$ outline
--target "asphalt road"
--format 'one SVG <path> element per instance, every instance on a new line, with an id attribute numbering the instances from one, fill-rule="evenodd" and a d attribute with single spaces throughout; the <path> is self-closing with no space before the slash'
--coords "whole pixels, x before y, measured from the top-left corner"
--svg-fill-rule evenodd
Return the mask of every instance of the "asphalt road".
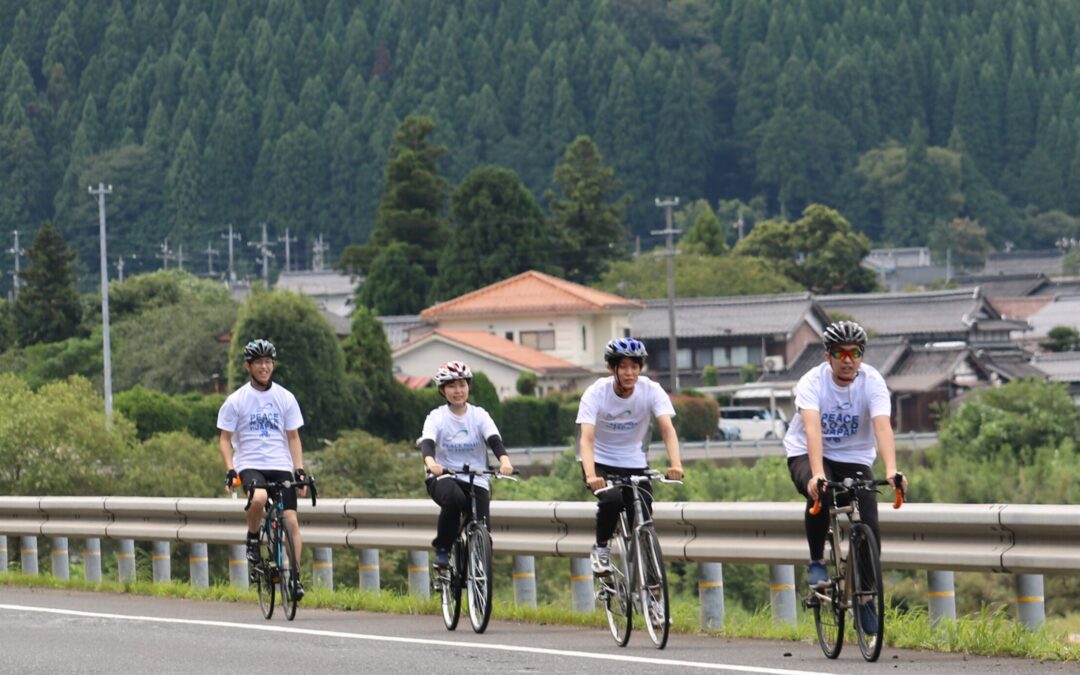
<path id="1" fill-rule="evenodd" d="M 0 673 L 146 673 L 150 674 L 263 672 L 416 674 L 421 673 L 584 673 L 668 674 L 702 672 L 775 674 L 897 672 L 922 674 L 971 673 L 1002 675 L 1037 673 L 1080 673 L 1080 664 L 1042 663 L 1019 659 L 978 657 L 886 648 L 877 664 L 865 664 L 855 647 L 846 648 L 838 660 L 827 660 L 815 644 L 673 635 L 666 650 L 656 651 L 643 634 L 635 632 L 627 648 L 617 648 L 604 629 L 511 623 L 494 618 L 485 635 L 474 635 L 464 618 L 457 632 L 446 632 L 439 617 L 390 615 L 301 608 L 292 623 L 276 614 L 271 622 L 263 620 L 256 605 L 193 601 L 117 594 L 0 587 Z"/>

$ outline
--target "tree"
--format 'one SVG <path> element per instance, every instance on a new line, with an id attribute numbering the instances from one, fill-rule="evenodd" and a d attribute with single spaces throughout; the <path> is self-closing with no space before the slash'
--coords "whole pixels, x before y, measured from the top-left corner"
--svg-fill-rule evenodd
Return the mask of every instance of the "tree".
<path id="1" fill-rule="evenodd" d="M 415 251 L 415 247 L 396 241 L 381 248 L 373 261 L 367 265 L 368 273 L 356 293 L 356 306 L 371 309 L 379 315 L 415 314 L 425 307 L 431 286 L 431 282 L 422 265 L 410 257 Z"/>
<path id="2" fill-rule="evenodd" d="M 342 346 L 344 351 L 346 372 L 355 377 L 367 399 L 366 416 L 362 424 L 365 429 L 381 437 L 404 441 L 414 436 L 417 430 L 404 427 L 409 418 L 400 412 L 409 406 L 409 391 L 394 377 L 391 351 L 384 329 L 376 314 L 366 307 L 358 307 L 353 313 L 350 336 L 346 338 Z"/>
<path id="3" fill-rule="evenodd" d="M 718 257 L 688 252 L 677 257 L 675 269 L 675 284 L 677 297 L 706 297 L 769 294 L 801 290 L 798 283 L 786 277 L 769 261 L 754 257 L 729 255 Z M 593 287 L 629 298 L 651 299 L 667 297 L 665 261 L 659 250 L 642 254 L 629 261 L 616 261 Z"/>
<path id="4" fill-rule="evenodd" d="M 25 346 L 43 342 L 55 342 L 76 335 L 83 312 L 75 285 L 74 264 L 75 254 L 68 246 L 50 221 L 45 221 L 39 228 L 28 252 L 29 266 L 20 272 L 21 289 L 15 304 L 15 318 L 20 344 Z"/>
<path id="5" fill-rule="evenodd" d="M 991 248 L 987 240 L 986 229 L 980 226 L 977 221 L 966 218 L 956 218 L 949 222 L 941 224 L 930 233 L 929 246 L 936 260 L 944 262 L 948 257 L 952 265 L 962 269 L 977 269 L 982 266 Z"/>
<path id="6" fill-rule="evenodd" d="M 694 204 L 692 223 L 680 242 L 680 249 L 687 251 L 712 256 L 720 256 L 727 252 L 726 234 L 724 228 L 712 210 L 707 201 L 700 200 Z"/>
<path id="7" fill-rule="evenodd" d="M 1044 348 L 1054 352 L 1058 352 L 1071 351 L 1075 349 L 1080 339 L 1080 334 L 1075 327 L 1066 325 L 1057 325 L 1050 329 L 1047 334 L 1049 341 L 1041 343 Z"/>
<path id="8" fill-rule="evenodd" d="M 609 262 L 625 255 L 627 233 L 622 221 L 622 203 L 610 200 L 617 187 L 612 169 L 605 165 L 600 151 L 588 136 L 579 136 L 567 147 L 562 163 L 557 166 L 554 173 L 554 182 L 558 192 L 547 190 L 545 196 L 553 214 L 554 224 L 566 249 L 560 253 L 560 261 L 564 269 L 566 278 L 577 283 L 588 284 L 603 274 Z"/>
<path id="9" fill-rule="evenodd" d="M 550 265 L 552 245 L 555 239 L 555 232 L 545 219 L 534 198 L 512 170 L 488 166 L 471 171 L 452 196 L 452 220 L 455 227 L 449 243 L 439 261 L 439 274 L 436 286 L 436 299 L 448 299 L 528 270 L 548 271 Z"/>

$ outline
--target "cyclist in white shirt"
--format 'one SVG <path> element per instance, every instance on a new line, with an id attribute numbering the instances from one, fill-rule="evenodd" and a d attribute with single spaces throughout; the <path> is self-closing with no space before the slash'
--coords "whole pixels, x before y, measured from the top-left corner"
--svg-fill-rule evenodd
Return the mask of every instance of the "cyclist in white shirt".
<path id="1" fill-rule="evenodd" d="M 220 431 L 219 448 L 227 469 L 226 490 L 230 491 L 236 478 L 245 486 L 254 481 L 258 484 L 290 480 L 303 481 L 305 477 L 302 445 L 298 431 L 304 420 L 295 396 L 279 384 L 274 384 L 272 379 L 277 353 L 273 344 L 266 339 L 256 339 L 248 343 L 243 350 L 244 366 L 251 379 L 228 397 L 219 410 L 217 425 Z M 247 514 L 247 559 L 253 563 L 259 562 L 258 533 L 268 495 L 265 489 L 256 489 Z M 297 560 L 300 556 L 302 542 L 297 519 L 297 489 L 291 488 L 283 494 L 286 520 L 294 541 Z M 298 599 L 304 595 L 303 586 L 298 586 Z M 299 494 L 306 493 L 306 487 Z"/>
<path id="2" fill-rule="evenodd" d="M 655 415 L 669 458 L 668 478 L 677 480 L 683 477 L 678 437 L 672 421 L 675 412 L 669 396 L 659 384 L 641 374 L 647 355 L 645 344 L 631 337 L 612 339 L 605 348 L 605 359 L 610 375 L 599 379 L 586 390 L 581 397 L 576 422 L 580 428 L 580 457 L 585 483 L 594 492 L 605 486 L 604 475 L 640 475 L 648 469 L 646 452 L 651 432 L 650 420 Z M 625 508 L 624 490 L 609 490 L 599 494 L 596 524 L 596 542 L 591 553 L 591 563 L 594 574 L 605 575 L 611 572 L 608 543 L 616 528 L 620 512 Z M 646 508 L 651 508 L 651 485 L 646 482 L 642 486 Z"/>
<path id="3" fill-rule="evenodd" d="M 447 400 L 446 404 L 432 410 L 425 420 L 422 433 L 417 442 L 422 454 L 425 467 L 427 492 L 441 508 L 434 545 L 436 567 L 447 567 L 449 563 L 449 550 L 458 534 L 462 513 L 468 506 L 466 487 L 469 475 L 453 476 L 444 473 L 445 469 L 462 470 L 466 464 L 472 469 L 488 468 L 487 447 L 491 448 L 499 462 L 499 473 L 510 476 L 514 470 L 494 421 L 484 408 L 467 403 L 473 375 L 469 366 L 460 361 L 449 361 L 438 369 L 434 378 L 440 394 Z M 478 515 L 490 530 L 490 483 L 486 476 L 476 476 L 474 484 L 474 495 Z"/>
<path id="4" fill-rule="evenodd" d="M 796 488 L 811 505 L 818 495 L 818 480 L 825 478 L 836 481 L 849 477 L 874 478 L 871 466 L 880 452 L 890 486 L 899 475 L 905 489 L 907 481 L 897 470 L 895 444 L 890 420 L 891 408 L 890 394 L 883 377 L 877 370 L 862 361 L 868 340 L 865 330 L 855 322 L 841 321 L 829 325 L 824 332 L 825 361 L 807 372 L 795 387 L 795 404 L 798 411 L 784 438 L 789 470 Z M 828 510 L 823 508 L 817 515 L 811 515 L 808 508 L 804 517 L 810 556 L 807 576 L 809 585 L 816 587 L 828 581 L 828 571 L 824 563 L 824 549 L 829 525 Z M 859 492 L 859 508 L 862 521 L 870 526 L 880 544 L 880 534 L 877 503 L 873 493 Z"/>

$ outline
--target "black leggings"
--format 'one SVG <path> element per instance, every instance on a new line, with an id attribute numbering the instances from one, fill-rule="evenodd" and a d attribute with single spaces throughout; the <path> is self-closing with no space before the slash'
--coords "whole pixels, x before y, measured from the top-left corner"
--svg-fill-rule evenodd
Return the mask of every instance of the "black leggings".
<path id="1" fill-rule="evenodd" d="M 444 478 L 429 477 L 426 481 L 426 488 L 432 498 L 441 508 L 437 528 L 437 536 L 432 542 L 434 547 L 449 549 L 457 537 L 461 523 L 461 514 L 470 510 L 467 492 L 468 485 L 448 475 Z M 474 484 L 473 493 L 479 518 L 490 530 L 490 491 Z"/>
<path id="2" fill-rule="evenodd" d="M 811 560 L 822 560 L 829 526 L 828 508 L 824 506 L 816 516 L 809 513 L 809 506 L 813 503 L 807 492 L 807 484 L 812 477 L 807 454 L 788 458 L 788 464 L 791 477 L 799 493 L 807 498 L 807 508 L 804 512 L 804 522 Z M 850 477 L 874 479 L 871 467 L 859 464 L 837 462 L 823 458 L 826 477 L 830 480 L 837 481 Z M 875 492 L 859 491 L 858 496 L 861 521 L 869 526 L 874 533 L 880 553 L 880 533 L 878 513 L 878 506 Z M 841 505 L 847 504 L 846 500 L 840 499 Z M 827 501 L 823 498 L 823 506 Z"/>
<path id="3" fill-rule="evenodd" d="M 598 502 L 596 525 L 596 542 L 600 545 L 607 545 L 616 529 L 620 512 L 627 508 L 628 524 L 633 524 L 633 510 L 626 507 L 632 506 L 632 488 L 624 487 L 620 489 L 606 491 L 597 496 Z M 623 476 L 639 475 L 644 474 L 647 468 L 628 469 L 600 464 L 595 464 L 595 471 L 598 476 L 610 475 Z M 651 515 L 652 493 L 651 483 L 647 481 L 639 484 L 646 513 Z"/>

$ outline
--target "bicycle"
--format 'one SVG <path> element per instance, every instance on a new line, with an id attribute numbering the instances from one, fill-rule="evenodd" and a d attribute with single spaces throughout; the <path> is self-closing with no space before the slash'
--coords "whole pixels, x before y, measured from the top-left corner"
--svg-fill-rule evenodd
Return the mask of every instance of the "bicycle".
<path id="1" fill-rule="evenodd" d="M 827 582 L 811 590 L 804 602 L 805 606 L 813 608 L 818 641 L 825 655 L 832 660 L 838 657 L 843 645 L 846 614 L 851 611 L 858 642 L 863 658 L 871 663 L 879 658 L 884 640 L 884 592 L 878 543 L 872 529 L 860 519 L 857 495 L 863 491 L 878 493 L 877 487 L 889 485 L 889 481 L 847 477 L 841 481 L 818 480 L 818 497 L 808 511 L 812 516 L 821 512 L 821 492 L 826 489 L 832 500 L 829 510 L 830 525 L 826 542 L 825 560 L 832 573 Z M 892 508 L 900 508 L 904 500 L 902 473 L 894 477 L 896 496 Z M 864 625 L 863 612 L 871 613 L 876 620 L 877 631 L 871 634 Z M 849 533 L 845 543 L 840 518 L 842 514 L 847 516 Z"/>
<path id="2" fill-rule="evenodd" d="M 492 612 L 492 541 L 488 529 L 478 516 L 473 491 L 476 476 L 492 476 L 497 479 L 519 480 L 513 476 L 504 475 L 490 468 L 473 470 L 466 464 L 461 470 L 445 468 L 437 480 L 447 479 L 454 480 L 456 475 L 469 474 L 467 493 L 468 507 L 463 513 L 458 535 L 449 552 L 449 565 L 444 568 L 436 568 L 435 580 L 436 590 L 440 593 L 443 620 L 447 629 L 452 631 L 456 629 L 460 616 L 462 587 L 467 588 L 468 608 L 471 626 L 476 633 L 483 633 L 486 629 Z"/>
<path id="3" fill-rule="evenodd" d="M 629 488 L 634 527 L 629 526 L 626 507 L 621 511 L 615 535 L 609 543 L 611 574 L 597 577 L 598 586 L 596 597 L 603 603 L 610 631 L 617 645 L 621 647 L 627 645 L 632 629 L 634 607 L 642 614 L 651 640 L 658 649 L 663 649 L 667 643 L 671 621 L 667 574 L 661 549 L 650 512 L 641 496 L 640 484 L 652 481 L 667 483 L 682 484 L 682 480 L 670 480 L 656 470 L 648 470 L 645 474 L 626 476 L 605 475 L 606 486 L 593 493 L 598 495 L 607 490 Z"/>
<path id="4" fill-rule="evenodd" d="M 290 488 L 309 488 L 312 507 L 316 506 L 317 490 L 314 477 L 309 477 L 302 481 L 287 481 L 258 484 L 253 480 L 246 486 L 247 500 L 244 510 L 250 509 L 255 489 L 266 489 L 269 496 L 264 508 L 265 514 L 258 541 L 259 561 L 253 564 L 249 577 L 256 586 L 259 602 L 264 618 L 268 620 L 272 617 L 275 605 L 275 595 L 280 592 L 280 602 L 287 620 L 293 620 L 297 610 L 297 592 L 300 570 L 291 533 L 286 523 L 283 493 Z"/>

